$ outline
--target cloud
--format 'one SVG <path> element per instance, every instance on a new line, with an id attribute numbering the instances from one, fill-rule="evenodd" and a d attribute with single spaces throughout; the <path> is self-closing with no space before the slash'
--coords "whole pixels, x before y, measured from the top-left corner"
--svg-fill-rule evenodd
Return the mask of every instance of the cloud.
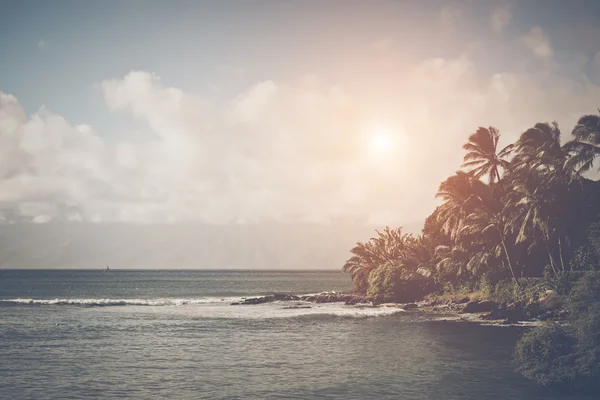
<path id="1" fill-rule="evenodd" d="M 540 27 L 536 26 L 531 29 L 526 35 L 521 38 L 522 42 L 532 51 L 535 56 L 543 60 L 549 60 L 553 57 L 553 52 L 551 44 L 547 36 L 544 31 Z"/>
<path id="2" fill-rule="evenodd" d="M 265 80 L 252 83 L 222 103 L 214 104 L 199 94 L 166 85 L 159 76 L 145 71 L 133 71 L 120 78 L 106 80 L 99 85 L 107 107 L 115 113 L 133 116 L 144 134 L 109 139 L 89 125 L 75 125 L 44 107 L 28 117 L 15 97 L 0 93 L 0 220 L 42 222 L 53 220 L 99 222 L 114 221 L 138 223 L 206 221 L 211 223 L 248 222 L 268 219 L 284 220 L 325 221 L 334 216 L 363 215 L 379 222 L 383 215 L 390 224 L 410 224 L 427 216 L 435 206 L 434 194 L 440 182 L 460 166 L 463 141 L 479 126 L 496 126 L 502 131 L 504 144 L 515 139 L 523 130 L 539 121 L 557 120 L 566 134 L 581 114 L 593 112 L 600 101 L 600 88 L 582 76 L 570 78 L 547 72 L 482 74 L 467 54 L 456 58 L 429 58 L 412 65 L 399 65 L 394 79 L 386 80 L 386 90 L 393 94 L 380 103 L 347 86 L 333 85 L 311 75 L 288 81 Z M 403 137 L 407 147 L 387 156 L 368 151 L 368 140 L 372 127 L 378 124 Z"/>
<path id="3" fill-rule="evenodd" d="M 497 35 L 503 32 L 505 28 L 509 25 L 512 19 L 512 8 L 509 3 L 501 6 L 494 9 L 491 16 L 491 25 L 493 30 Z"/>

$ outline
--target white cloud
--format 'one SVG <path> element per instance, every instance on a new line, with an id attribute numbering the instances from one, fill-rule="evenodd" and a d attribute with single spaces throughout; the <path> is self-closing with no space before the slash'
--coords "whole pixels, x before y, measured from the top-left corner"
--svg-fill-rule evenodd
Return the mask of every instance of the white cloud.
<path id="1" fill-rule="evenodd" d="M 531 29 L 526 35 L 521 38 L 523 42 L 533 53 L 537 57 L 544 60 L 549 60 L 553 57 L 553 52 L 551 44 L 549 39 L 545 33 L 540 27 L 536 26 Z"/>
<path id="2" fill-rule="evenodd" d="M 512 17 L 512 9 L 509 3 L 501 6 L 494 9 L 491 16 L 491 23 L 493 31 L 497 34 L 502 33 L 506 27 L 510 24 Z"/>
<path id="3" fill-rule="evenodd" d="M 251 221 L 263 218 L 321 220 L 338 215 L 369 215 L 377 221 L 382 215 L 391 223 L 409 223 L 424 218 L 436 206 L 433 196 L 440 181 L 459 168 L 462 156 L 461 145 L 478 126 L 498 126 L 506 144 L 533 123 L 557 119 L 566 134 L 580 114 L 592 112 L 600 101 L 600 87 L 584 80 L 576 81 L 549 72 L 525 74 L 506 72 L 483 77 L 467 55 L 453 59 L 435 58 L 398 69 L 396 79 L 389 79 L 387 89 L 394 94 L 383 107 L 349 89 L 325 83 L 312 75 L 287 83 L 264 80 L 247 87 L 220 107 L 198 95 L 165 85 L 155 74 L 134 70 L 122 78 L 104 81 L 100 86 L 109 109 L 134 116 L 149 135 L 107 141 L 89 125 L 74 125 L 44 108 L 28 118 L 15 97 L 0 93 L 0 219 L 40 222 L 56 219 L 75 221 L 171 222 L 203 219 L 212 222 Z M 408 136 L 408 149 L 389 158 L 375 157 L 365 150 L 365 128 L 373 122 L 377 108 L 394 110 L 382 117 L 385 124 Z"/>

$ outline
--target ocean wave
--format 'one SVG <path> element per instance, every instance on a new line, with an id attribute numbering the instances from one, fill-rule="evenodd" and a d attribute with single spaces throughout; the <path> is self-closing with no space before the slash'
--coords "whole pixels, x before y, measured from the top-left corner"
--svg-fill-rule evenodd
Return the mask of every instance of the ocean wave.
<path id="1" fill-rule="evenodd" d="M 13 305 L 21 304 L 42 305 L 66 305 L 94 307 L 111 306 L 179 306 L 201 304 L 224 303 L 228 304 L 231 302 L 241 301 L 242 297 L 230 298 L 206 297 L 208 298 L 163 298 L 141 299 L 120 299 L 98 298 L 66 298 L 44 299 L 21 298 L 9 299 L 4 299 L 0 300 L 0 304 Z"/>
<path id="2" fill-rule="evenodd" d="M 245 319 L 271 319 L 292 318 L 325 320 L 335 318 L 335 319 L 380 317 L 393 315 L 405 311 L 401 308 L 388 306 L 375 306 L 345 305 L 341 303 L 327 303 L 323 304 L 303 302 L 273 302 L 255 305 L 230 305 L 230 303 L 241 301 L 242 297 L 232 298 L 207 297 L 203 298 L 168 298 L 134 299 L 80 298 L 66 298 L 44 299 L 22 298 L 6 299 L 0 300 L 0 307 L 25 305 L 38 306 L 107 307 L 116 309 L 120 307 L 124 311 L 138 313 L 148 306 L 161 307 L 165 313 L 184 315 L 191 318 Z"/>
<path id="3" fill-rule="evenodd" d="M 332 317 L 341 318 L 362 318 L 386 316 L 390 316 L 395 314 L 404 312 L 403 309 L 396 307 L 378 306 L 370 307 L 340 306 L 336 307 L 325 308 L 314 308 L 312 312 L 309 309 L 308 311 L 295 316 L 301 318 L 328 319 Z M 280 315 L 273 316 L 274 318 L 281 317 L 290 317 L 290 315 L 278 314 Z"/>

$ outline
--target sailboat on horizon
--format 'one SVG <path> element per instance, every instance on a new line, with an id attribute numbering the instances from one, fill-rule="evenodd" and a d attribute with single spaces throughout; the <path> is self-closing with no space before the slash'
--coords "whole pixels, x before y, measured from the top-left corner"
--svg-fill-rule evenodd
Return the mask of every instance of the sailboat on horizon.
<path id="1" fill-rule="evenodd" d="M 109 269 L 108 265 L 106 265 L 106 270 L 105 268 L 104 272 L 109 272 L 110 271 L 110 267 Z"/>

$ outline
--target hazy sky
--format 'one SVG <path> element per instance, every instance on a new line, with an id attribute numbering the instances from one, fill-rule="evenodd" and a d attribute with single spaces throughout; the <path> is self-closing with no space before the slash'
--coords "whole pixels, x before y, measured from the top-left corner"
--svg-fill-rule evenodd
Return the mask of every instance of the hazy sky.
<path id="1" fill-rule="evenodd" d="M 558 121 L 566 138 L 580 114 L 595 112 L 600 105 L 600 2 L 594 0 L 450 1 L 250 1 L 0 1 L 0 214 L 5 221 L 113 221 L 144 223 L 204 221 L 218 223 L 269 219 L 323 221 L 332 217 L 367 216 L 376 223 L 411 224 L 422 219 L 434 209 L 437 185 L 460 166 L 463 142 L 479 125 L 499 127 L 505 144 L 537 121 Z"/>

